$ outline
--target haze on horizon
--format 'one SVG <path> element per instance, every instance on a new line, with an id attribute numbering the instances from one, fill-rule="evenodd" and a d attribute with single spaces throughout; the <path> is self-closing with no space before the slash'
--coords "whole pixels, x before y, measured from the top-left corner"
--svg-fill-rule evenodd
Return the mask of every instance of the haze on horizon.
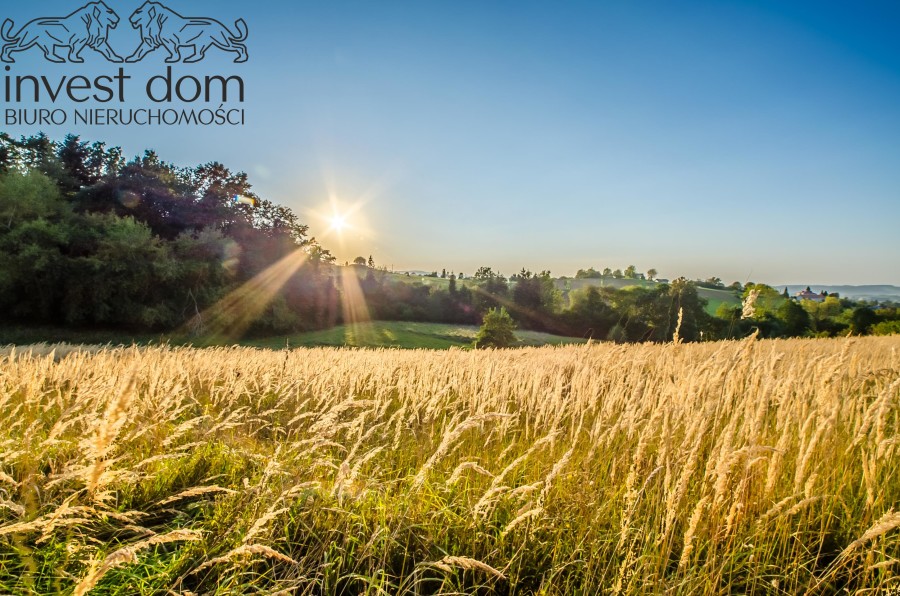
<path id="1" fill-rule="evenodd" d="M 166 160 L 188 165 L 216 160 L 248 172 L 258 194 L 296 209 L 341 262 L 362 255 L 395 269 L 452 270 L 469 274 L 483 264 L 509 275 L 524 267 L 572 276 L 579 267 L 658 269 L 660 276 L 787 283 L 900 285 L 900 40 L 900 5 L 889 1 L 840 2 L 636 1 L 547 3 L 502 1 L 449 3 L 272 1 L 254 6 L 233 0 L 167 2 L 184 14 L 215 17 L 227 24 L 242 16 L 250 27 L 250 62 L 233 66 L 230 56 L 213 50 L 202 64 L 175 66 L 179 73 L 242 75 L 247 85 L 247 125 L 243 128 L 53 128 L 43 131 L 59 140 L 68 132 L 122 146 L 129 157 L 152 147 Z M 18 54 L 13 74 L 107 74 L 113 67 L 97 54 L 85 51 L 85 65 L 48 65 L 36 50 Z M 19 25 L 38 16 L 67 14 L 76 7 L 72 1 L 50 0 L 37 7 L 23 3 L 3 11 Z M 107 0 L 123 20 L 109 42 L 127 56 L 137 43 L 126 19 L 142 0 Z M 159 51 L 130 69 L 136 80 L 165 70 Z M 328 231 L 332 200 L 341 212 L 354 209 L 341 235 Z M 34 134 L 34 128 L 4 127 L 11 134 Z"/>

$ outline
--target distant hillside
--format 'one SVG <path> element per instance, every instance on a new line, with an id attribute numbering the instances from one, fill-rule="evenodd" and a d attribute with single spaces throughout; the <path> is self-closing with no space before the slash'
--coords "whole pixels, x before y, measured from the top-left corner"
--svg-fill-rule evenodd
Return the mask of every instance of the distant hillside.
<path id="1" fill-rule="evenodd" d="M 620 279 L 604 277 L 605 278 L 595 278 L 575 279 L 571 278 L 554 280 L 558 289 L 565 291 L 577 290 L 588 286 L 607 287 L 618 289 L 638 286 L 645 287 L 652 287 L 658 283 L 653 281 L 634 279 Z M 726 289 L 714 289 L 698 287 L 698 295 L 708 301 L 706 311 L 713 315 L 722 303 L 726 303 L 736 305 L 741 303 L 740 299 L 733 291 Z"/>
<path id="2" fill-rule="evenodd" d="M 788 291 L 791 295 L 806 289 L 808 287 L 815 292 L 827 291 L 829 294 L 838 293 L 841 297 L 862 300 L 886 301 L 887 300 L 900 301 L 900 287 L 892 285 L 830 285 L 804 284 L 794 285 L 787 285 Z M 778 286 L 778 290 L 784 288 L 784 286 Z"/>

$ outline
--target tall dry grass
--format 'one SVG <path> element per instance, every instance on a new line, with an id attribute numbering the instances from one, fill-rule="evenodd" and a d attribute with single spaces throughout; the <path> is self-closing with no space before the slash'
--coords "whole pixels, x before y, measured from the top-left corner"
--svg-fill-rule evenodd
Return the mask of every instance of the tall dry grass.
<path id="1" fill-rule="evenodd" d="M 273 352 L 250 349 L 125 348 L 75 349 L 60 346 L 7 349 L 0 358 L 0 593 L 124 594 L 278 592 L 297 594 L 708 594 L 889 593 L 900 588 L 900 426 L 900 338 L 863 338 L 632 346 L 600 345 L 487 352 L 324 349 Z"/>

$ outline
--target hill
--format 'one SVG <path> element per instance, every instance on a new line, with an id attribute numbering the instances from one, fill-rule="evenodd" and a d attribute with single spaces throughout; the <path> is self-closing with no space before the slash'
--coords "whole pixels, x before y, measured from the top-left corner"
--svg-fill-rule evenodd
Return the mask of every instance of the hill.
<path id="1" fill-rule="evenodd" d="M 588 286 L 607 287 L 618 289 L 623 289 L 631 287 L 654 287 L 658 282 L 646 280 L 603 277 L 605 278 L 585 278 L 581 279 L 567 278 L 560 278 L 555 281 L 557 288 L 564 292 L 581 289 Z M 740 298 L 730 289 L 717 289 L 698 287 L 698 295 L 708 301 L 706 311 L 713 315 L 722 303 L 737 305 L 741 303 Z"/>
<path id="2" fill-rule="evenodd" d="M 816 292 L 826 291 L 830 294 L 838 293 L 843 298 L 847 298 L 859 300 L 884 301 L 900 301 L 900 287 L 892 285 L 845 285 L 789 284 L 787 286 L 788 292 L 792 295 L 809 287 Z M 779 290 L 785 286 L 778 286 Z"/>

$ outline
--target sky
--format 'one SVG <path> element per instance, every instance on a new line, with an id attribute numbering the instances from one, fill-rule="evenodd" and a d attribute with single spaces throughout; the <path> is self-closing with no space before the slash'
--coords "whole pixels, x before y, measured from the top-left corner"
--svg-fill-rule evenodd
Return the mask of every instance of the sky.
<path id="1" fill-rule="evenodd" d="M 233 65 L 234 55 L 212 48 L 203 63 L 175 65 L 175 75 L 236 74 L 246 81 L 244 127 L 169 127 L 3 126 L 14 136 L 42 131 L 60 140 L 68 132 L 122 147 L 129 157 L 153 147 L 165 160 L 187 166 L 216 160 L 248 173 L 258 195 L 293 208 L 341 262 L 362 255 L 394 269 L 462 271 L 468 275 L 484 264 L 509 275 L 523 268 L 572 276 L 580 267 L 656 269 L 661 277 L 721 278 L 727 282 L 900 284 L 900 4 L 894 1 L 731 1 L 725 0 L 549 2 L 491 0 L 417 1 L 300 1 L 172 0 L 165 3 L 184 15 L 214 17 L 231 27 L 238 17 L 249 25 L 249 62 Z M 50 65 L 34 48 L 16 55 L 11 74 L 84 75 L 112 74 L 118 67 L 87 49 L 84 64 Z M 0 12 L 20 25 L 34 17 L 68 15 L 80 2 L 48 0 L 40 3 L 6 2 Z M 109 44 L 125 57 L 140 41 L 126 20 L 140 0 L 106 0 L 122 19 Z M 161 49 L 125 69 L 138 82 L 166 70 Z M 330 228 L 329 215 L 343 213 L 350 227 L 339 233 Z M 148 107 L 137 91 L 125 107 Z"/>

